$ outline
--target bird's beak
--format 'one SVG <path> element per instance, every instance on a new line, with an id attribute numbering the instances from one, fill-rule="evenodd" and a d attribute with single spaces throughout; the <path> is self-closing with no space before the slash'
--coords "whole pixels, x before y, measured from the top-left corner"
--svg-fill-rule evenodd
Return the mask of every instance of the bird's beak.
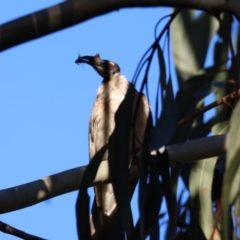
<path id="1" fill-rule="evenodd" d="M 108 69 L 109 71 L 108 65 L 110 62 L 106 60 L 102 60 L 101 61 L 99 53 L 94 56 L 88 56 L 78 57 L 78 59 L 74 62 L 77 64 L 86 63 L 91 66 L 97 71 L 99 75 L 105 78 L 109 76 Z"/>
<path id="2" fill-rule="evenodd" d="M 91 66 L 95 65 L 94 64 L 94 57 L 92 56 L 85 56 L 81 57 L 77 57 L 79 58 L 75 61 L 76 64 L 85 63 L 89 64 Z"/>

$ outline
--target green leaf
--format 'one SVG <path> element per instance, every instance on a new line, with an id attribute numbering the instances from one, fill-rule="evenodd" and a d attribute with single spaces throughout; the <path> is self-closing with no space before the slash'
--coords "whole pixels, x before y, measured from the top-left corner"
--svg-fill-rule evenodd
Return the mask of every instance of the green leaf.
<path id="1" fill-rule="evenodd" d="M 221 71 L 217 73 L 216 74 L 213 79 L 213 83 L 216 87 L 218 85 L 221 87 L 214 88 L 215 98 L 217 100 L 230 93 L 233 92 L 235 87 L 234 84 L 228 82 L 227 80 L 232 78 L 231 77 L 232 73 L 228 71 Z M 214 48 L 214 63 L 215 65 L 219 65 L 219 69 L 227 69 L 228 49 L 228 41 L 223 33 L 223 31 L 219 31 L 218 34 L 222 39 L 220 42 L 220 40 L 215 43 Z M 217 116 L 218 120 L 218 124 L 214 126 L 215 127 L 211 130 L 215 133 L 219 133 L 227 130 L 228 128 L 228 121 L 232 110 L 227 106 L 224 103 L 216 108 Z M 224 13 L 223 21 L 226 29 L 231 29 L 232 25 L 232 17 L 229 13 Z M 221 86 L 222 83 L 222 88 Z"/>
<path id="2" fill-rule="evenodd" d="M 235 240 L 239 239 L 239 235 L 240 223 L 239 219 L 240 217 L 240 188 L 239 190 L 238 197 L 236 199 L 234 205 L 233 213 L 236 226 L 235 227 L 236 231 L 234 233 L 234 240 Z"/>
<path id="3" fill-rule="evenodd" d="M 216 19 L 212 16 L 206 13 L 202 13 L 199 17 L 195 17 L 195 10 L 182 10 L 177 16 L 174 20 L 171 26 L 171 39 L 173 51 L 174 60 L 176 67 L 179 83 L 181 89 L 182 82 L 194 75 L 199 69 L 203 68 L 204 64 L 210 41 L 217 30 L 219 25 Z"/>
<path id="4" fill-rule="evenodd" d="M 205 69 L 201 69 L 193 76 L 187 80 L 185 85 L 186 89 L 184 91 L 182 90 L 179 91 L 176 98 L 177 105 L 179 112 L 179 117 L 180 119 L 184 117 L 195 109 L 198 102 L 208 95 L 211 91 L 212 85 L 211 83 L 215 75 L 218 73 L 220 65 L 214 65 L 216 66 L 212 66 Z"/>
<path id="5" fill-rule="evenodd" d="M 79 190 L 79 192 L 76 204 L 76 213 L 77 227 L 78 235 L 79 239 L 91 239 L 90 229 L 89 216 L 90 215 L 89 211 L 89 207 L 90 199 L 86 189 L 81 189 L 83 190 Z"/>
<path id="6" fill-rule="evenodd" d="M 240 128 L 239 124 L 240 114 L 240 102 L 238 101 L 230 121 L 230 130 L 229 135 L 227 139 L 227 156 L 226 167 L 223 182 L 223 188 L 222 192 L 223 202 L 222 225 L 223 235 L 223 239 L 230 239 L 231 233 L 232 233 L 232 229 L 230 225 L 231 213 L 231 207 L 233 203 L 239 192 L 239 186 L 240 164 Z"/>
<path id="7" fill-rule="evenodd" d="M 164 98 L 164 91 L 166 90 L 167 86 L 166 72 L 166 68 L 164 56 L 163 52 L 161 48 L 160 44 L 157 44 L 157 47 L 158 61 L 160 73 L 159 77 L 159 81 L 157 87 L 156 101 L 155 114 L 155 121 L 156 123 L 159 115 L 159 102 L 162 103 Z M 161 93 L 160 91 L 161 88 Z"/>
<path id="8" fill-rule="evenodd" d="M 108 148 L 108 144 L 107 144 L 101 148 L 94 156 L 87 167 L 82 178 L 81 184 L 80 185 L 80 189 L 84 189 L 89 187 L 93 180 L 94 180 L 98 170 L 101 162 L 105 153 Z"/>
<path id="9" fill-rule="evenodd" d="M 144 201 L 142 201 L 141 196 L 139 197 L 139 203 L 141 203 L 142 207 L 140 210 L 140 216 L 135 228 L 136 228 L 136 239 L 144 239 L 149 235 L 151 235 L 154 230 L 156 235 L 157 233 L 155 228 L 158 221 L 158 215 L 159 213 L 162 200 L 162 193 L 163 195 L 162 185 L 159 181 L 159 174 L 157 170 L 158 168 L 156 158 L 152 156 L 149 156 L 149 166 L 150 170 L 149 175 L 149 183 L 144 186 Z M 141 189 L 140 190 L 139 188 L 140 194 L 142 194 Z M 142 184 L 140 187 L 141 188 Z"/>
<path id="10" fill-rule="evenodd" d="M 169 79 L 166 91 L 166 95 L 164 99 L 161 115 L 156 124 L 156 126 L 153 131 L 152 141 L 151 145 L 152 149 L 157 149 L 168 143 L 172 136 L 175 131 L 177 123 L 177 111 L 173 93 L 172 84 L 172 83 L 171 79 Z"/>
<path id="11" fill-rule="evenodd" d="M 165 90 L 166 90 L 167 84 L 166 70 L 166 66 L 163 52 L 161 48 L 160 44 L 157 44 L 157 49 L 158 59 L 160 74 L 159 82 L 161 86 L 162 91 Z"/>
<path id="12" fill-rule="evenodd" d="M 194 217 L 194 226 L 200 226 L 195 228 L 195 234 L 197 234 L 199 230 L 203 233 L 206 239 L 210 239 L 210 238 L 214 224 L 214 218 L 212 210 L 212 202 L 211 195 L 212 189 L 211 189 L 214 172 L 216 160 L 216 158 L 209 158 L 211 159 L 206 159 L 193 163 L 191 169 L 189 180 L 189 187 L 191 199 L 192 209 Z M 221 239 L 216 236 L 214 236 L 214 240 Z"/>
<path id="13" fill-rule="evenodd" d="M 166 199 L 167 208 L 169 220 L 169 234 L 168 238 L 171 239 L 175 236 L 176 231 L 177 227 L 176 220 L 176 208 L 175 193 L 173 196 L 173 190 L 170 177 L 169 168 L 169 162 L 168 155 L 166 151 L 164 153 L 160 154 L 158 150 L 157 154 L 158 160 L 158 167 L 159 171 L 162 181 L 162 186 L 164 195 Z"/>

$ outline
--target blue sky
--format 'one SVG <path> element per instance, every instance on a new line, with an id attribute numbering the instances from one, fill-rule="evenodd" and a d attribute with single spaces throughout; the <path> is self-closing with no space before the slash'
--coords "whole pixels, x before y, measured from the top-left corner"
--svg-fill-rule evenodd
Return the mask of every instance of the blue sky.
<path id="1" fill-rule="evenodd" d="M 88 161 L 88 123 L 91 110 L 101 79 L 93 69 L 88 66 L 79 66 L 74 63 L 80 50 L 81 55 L 93 55 L 99 52 L 102 58 L 112 60 L 119 64 L 124 75 L 131 80 L 139 60 L 145 51 L 154 40 L 154 28 L 157 21 L 172 10 L 168 8 L 145 9 L 136 8 L 116 11 L 93 19 L 58 32 L 17 46 L 0 53 L 0 107 L 1 111 L 0 126 L 0 157 L 1 161 L 0 176 L 0 189 L 11 187 L 25 183 L 59 172 L 79 166 L 86 165 Z M 48 239 L 77 239 L 77 235 L 75 219 L 75 204 L 77 192 L 73 192 L 21 210 L 1 215 L 0 220 L 29 233 Z M 1 24 L 16 18 L 55 4 L 60 2 L 55 0 L 28 1 L 7 0 L 9 1 L 0 1 L 0 20 Z M 150 78 L 157 82 L 159 71 L 156 66 L 151 67 Z M 17 238 L 0 232 L 0 239 L 8 240 Z M 156 91 L 153 83 L 150 87 L 150 94 Z M 135 206 L 134 214 L 137 215 Z"/>

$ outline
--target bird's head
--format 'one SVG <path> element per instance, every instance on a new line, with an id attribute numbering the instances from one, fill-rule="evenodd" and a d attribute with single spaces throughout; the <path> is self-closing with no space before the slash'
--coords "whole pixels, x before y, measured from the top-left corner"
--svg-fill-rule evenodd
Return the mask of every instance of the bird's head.
<path id="1" fill-rule="evenodd" d="M 93 67 L 98 73 L 101 76 L 106 80 L 107 80 L 114 74 L 120 72 L 120 69 L 118 65 L 114 62 L 106 60 L 103 60 L 101 59 L 99 54 L 94 55 L 96 56 L 88 56 L 78 57 L 78 59 L 74 62 L 78 64 L 82 63 L 86 63 Z"/>

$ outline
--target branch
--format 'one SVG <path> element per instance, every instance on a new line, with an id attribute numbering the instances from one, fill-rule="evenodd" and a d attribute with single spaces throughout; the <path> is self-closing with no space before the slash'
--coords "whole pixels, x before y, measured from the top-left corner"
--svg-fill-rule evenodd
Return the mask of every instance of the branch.
<path id="1" fill-rule="evenodd" d="M 24 232 L 9 225 L 5 223 L 0 221 L 0 231 L 1 231 L 8 234 L 24 239 L 33 240 L 43 240 L 45 239 L 29 234 Z"/>
<path id="2" fill-rule="evenodd" d="M 28 183 L 18 186 L 6 189 L 0 191 L 0 214 L 13 211 L 33 205 L 43 201 L 78 189 L 85 170 L 87 166 L 83 166 L 52 175 L 39 180 Z M 170 167 L 176 166 L 194 161 L 221 155 L 225 155 L 225 147 L 224 145 L 226 136 L 224 135 L 210 137 L 197 139 L 190 141 L 166 147 L 167 152 L 168 152 Z M 100 165 L 99 169 L 94 180 L 89 187 L 94 185 L 101 184 L 104 182 L 110 182 L 109 175 L 108 165 L 107 161 L 103 161 Z M 131 168 L 130 174 L 131 178 L 137 178 L 139 174 L 138 168 L 136 165 Z M 156 154 L 153 150 L 152 155 Z"/>
<path id="3" fill-rule="evenodd" d="M 143 7 L 156 7 L 165 6 L 181 8 L 192 8 L 199 9 L 210 12 L 221 12 L 226 11 L 234 14 L 237 19 L 240 20 L 240 1 L 236 0 L 192 0 L 141 0 L 143 1 L 133 0 L 98 1 L 88 0 L 71 0 L 37 12 L 19 18 L 4 24 L 0 26 L 0 51 L 2 51 L 19 44 L 57 31 L 85 21 L 94 17 L 114 11 L 120 8 Z"/>
<path id="4" fill-rule="evenodd" d="M 178 122 L 177 127 L 180 127 L 186 123 L 192 120 L 198 116 L 206 112 L 211 109 L 216 107 L 222 104 L 227 104 L 228 106 L 228 101 L 232 99 L 237 98 L 240 96 L 240 89 L 236 90 L 238 91 L 234 91 L 228 95 L 225 96 L 220 99 L 217 100 L 213 102 L 212 103 L 198 109 L 194 112 L 189 115 L 185 118 L 182 119 Z"/>

